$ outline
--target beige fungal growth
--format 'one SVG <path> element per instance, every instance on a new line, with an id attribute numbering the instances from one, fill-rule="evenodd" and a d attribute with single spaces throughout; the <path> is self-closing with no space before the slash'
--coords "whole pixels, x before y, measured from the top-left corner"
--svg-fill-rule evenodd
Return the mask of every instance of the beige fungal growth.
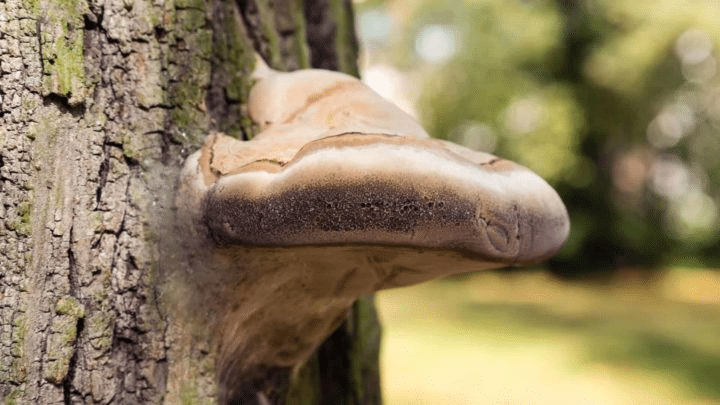
<path id="1" fill-rule="evenodd" d="M 215 281 L 215 297 L 223 302 L 217 316 L 222 377 L 231 397 L 241 395 L 247 375 L 275 367 L 292 367 L 302 362 L 341 321 L 357 296 L 390 287 L 402 286 L 452 274 L 506 266 L 538 263 L 552 256 L 562 245 L 570 232 L 567 212 L 557 193 L 541 177 L 512 162 L 429 137 L 414 119 L 354 78 L 339 73 L 312 69 L 289 73 L 274 72 L 259 61 L 249 106 L 251 117 L 261 128 L 260 134 L 250 141 L 239 141 L 218 133 L 209 137 L 202 149 L 187 160 L 177 201 L 182 215 L 192 223 L 194 235 L 205 241 L 204 271 Z"/>

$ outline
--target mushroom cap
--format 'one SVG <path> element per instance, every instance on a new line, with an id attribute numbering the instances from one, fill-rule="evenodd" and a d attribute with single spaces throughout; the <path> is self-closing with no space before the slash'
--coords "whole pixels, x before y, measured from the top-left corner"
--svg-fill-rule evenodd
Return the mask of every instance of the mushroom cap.
<path id="1" fill-rule="evenodd" d="M 328 71 L 307 70 L 290 73 L 275 72 L 260 61 L 252 76 L 259 79 L 251 91 L 248 110 L 262 131 L 250 141 L 240 141 L 218 133 L 210 135 L 201 149 L 187 159 L 176 198 L 179 217 L 190 226 L 190 261 L 204 271 L 193 271 L 190 277 L 212 296 L 207 301 L 219 300 L 220 357 L 225 360 L 219 367 L 227 386 L 238 387 L 232 379 L 255 367 L 290 367 L 302 362 L 339 323 L 356 297 L 380 289 L 407 285 L 450 274 L 501 267 L 537 263 L 550 257 L 562 246 L 570 231 L 566 208 L 550 185 L 526 168 L 498 157 L 430 137 L 414 119 L 352 77 Z"/>
<path id="2" fill-rule="evenodd" d="M 219 134 L 209 140 L 196 158 L 207 188 L 202 203 L 203 222 L 216 242 L 225 245 L 247 245 L 280 247 L 338 245 L 360 245 L 455 251 L 479 261 L 494 263 L 496 267 L 509 264 L 522 265 L 540 262 L 552 256 L 563 244 L 569 233 L 568 214 L 559 196 L 544 180 L 524 167 L 488 154 L 474 151 L 445 141 L 393 135 L 350 132 L 313 140 L 294 148 L 262 147 L 260 139 L 244 143 Z"/>

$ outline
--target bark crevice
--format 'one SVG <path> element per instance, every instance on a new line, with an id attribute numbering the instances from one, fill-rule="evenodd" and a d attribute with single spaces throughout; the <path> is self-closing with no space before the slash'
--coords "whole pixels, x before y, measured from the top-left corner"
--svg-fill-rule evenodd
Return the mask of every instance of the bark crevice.
<path id="1" fill-rule="evenodd" d="M 55 93 L 51 93 L 43 96 L 43 105 L 46 107 L 53 105 L 57 108 L 60 113 L 64 114 L 68 114 L 77 119 L 84 117 L 86 112 L 86 106 L 82 103 L 73 105 L 69 103 L 69 98 Z"/>
<path id="2" fill-rule="evenodd" d="M 73 395 L 77 394 L 73 386 L 73 382 L 75 378 L 77 367 L 79 351 L 82 349 L 82 343 L 80 338 L 83 334 L 85 327 L 85 322 L 83 317 L 77 319 L 75 327 L 77 336 L 72 356 L 70 358 L 68 366 L 68 371 L 62 383 L 63 397 L 63 405 L 69 405 L 73 404 Z"/>

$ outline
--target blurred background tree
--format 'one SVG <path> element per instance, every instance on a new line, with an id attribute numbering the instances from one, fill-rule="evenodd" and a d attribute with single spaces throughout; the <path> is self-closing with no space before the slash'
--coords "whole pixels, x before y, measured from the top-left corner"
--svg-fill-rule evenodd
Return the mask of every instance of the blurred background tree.
<path id="1" fill-rule="evenodd" d="M 374 88 L 418 116 L 432 136 L 448 139 L 514 160 L 539 173 L 559 191 L 570 212 L 573 230 L 565 247 L 547 266 L 557 274 L 574 277 L 608 275 L 625 268 L 651 269 L 673 264 L 716 265 L 720 256 L 718 205 L 720 198 L 720 86 L 717 51 L 720 40 L 720 3 L 715 1 L 647 0 L 471 0 L 448 2 L 426 0 L 365 0 L 357 3 L 359 35 L 366 51 L 364 78 Z"/>

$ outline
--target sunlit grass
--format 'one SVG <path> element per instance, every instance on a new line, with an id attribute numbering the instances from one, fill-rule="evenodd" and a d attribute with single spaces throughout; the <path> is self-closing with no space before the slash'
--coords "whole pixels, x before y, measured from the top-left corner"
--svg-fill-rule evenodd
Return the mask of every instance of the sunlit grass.
<path id="1" fill-rule="evenodd" d="M 651 284 L 623 281 L 620 287 L 594 286 L 562 283 L 542 273 L 523 273 L 519 275 L 479 274 L 460 280 L 446 280 L 404 289 L 386 291 L 378 295 L 378 304 L 384 325 L 382 365 L 385 400 L 388 405 L 421 404 L 720 404 L 720 306 L 708 299 L 713 293 L 713 273 L 687 272 L 673 274 Z M 698 301 L 688 298 L 686 280 L 697 280 L 701 274 L 700 292 Z"/>

